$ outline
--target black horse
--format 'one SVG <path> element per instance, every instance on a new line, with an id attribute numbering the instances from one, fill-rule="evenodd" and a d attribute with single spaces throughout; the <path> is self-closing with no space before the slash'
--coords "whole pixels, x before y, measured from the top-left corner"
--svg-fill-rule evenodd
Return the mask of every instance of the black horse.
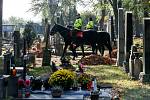
<path id="1" fill-rule="evenodd" d="M 82 37 L 77 37 L 75 36 L 76 41 L 74 41 L 73 31 L 60 25 L 56 24 L 55 24 L 51 30 L 50 36 L 51 35 L 53 35 L 57 33 L 57 32 L 61 34 L 60 35 L 64 38 L 65 45 L 61 59 L 62 58 L 63 58 L 69 45 L 73 45 L 71 44 L 74 43 L 76 45 L 74 49 L 72 49 L 73 54 L 74 58 L 73 58 L 74 60 L 77 54 L 76 53 L 76 48 L 80 46 L 82 50 L 83 57 L 85 56 L 84 52 L 84 48 L 83 46 L 84 44 L 91 45 L 92 47 L 92 51 L 94 54 L 97 46 L 99 50 L 103 52 L 105 51 L 100 49 L 105 49 L 103 48 L 105 44 L 105 46 L 109 49 L 109 53 L 111 58 L 111 54 L 112 48 L 110 44 L 110 37 L 109 33 L 105 32 L 99 32 L 92 30 L 83 31 L 83 37 L 81 38 Z"/>

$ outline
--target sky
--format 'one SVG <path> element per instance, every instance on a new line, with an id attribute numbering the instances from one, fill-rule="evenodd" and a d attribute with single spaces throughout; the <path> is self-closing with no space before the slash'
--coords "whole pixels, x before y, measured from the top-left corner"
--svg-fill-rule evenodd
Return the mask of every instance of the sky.
<path id="1" fill-rule="evenodd" d="M 27 12 L 31 7 L 31 0 L 3 0 L 3 18 L 4 20 L 7 19 L 12 16 L 18 17 L 22 18 L 26 20 L 31 20 L 37 22 L 41 22 L 41 18 L 40 15 L 35 16 L 32 12 Z M 80 12 L 84 12 L 82 11 L 87 10 L 87 7 L 82 6 L 84 7 L 82 7 L 78 5 L 77 8 L 77 10 Z M 84 1 L 89 1 L 87 0 L 86 0 Z"/>
<path id="2" fill-rule="evenodd" d="M 40 21 L 41 20 L 40 16 L 33 16 L 35 15 L 31 12 L 27 12 L 31 7 L 30 2 L 32 1 L 30 0 L 3 0 L 3 19 L 7 19 L 12 16 L 23 18 L 26 20 Z"/>

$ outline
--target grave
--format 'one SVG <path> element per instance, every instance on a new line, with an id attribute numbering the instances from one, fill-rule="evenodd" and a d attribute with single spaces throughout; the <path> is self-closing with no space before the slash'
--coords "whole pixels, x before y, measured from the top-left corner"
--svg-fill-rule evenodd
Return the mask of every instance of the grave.
<path id="1" fill-rule="evenodd" d="M 28 98 L 21 98 L 23 100 L 37 100 L 41 99 L 52 100 L 90 100 L 90 92 L 92 91 L 81 90 L 75 91 L 69 90 L 71 91 L 64 91 L 60 98 L 53 98 L 51 94 L 51 91 L 33 91 L 31 92 L 31 96 Z M 112 88 L 101 88 L 99 92 L 99 99 L 102 100 L 110 100 L 115 97 L 112 93 Z M 15 100 L 20 100 L 20 98 L 18 98 Z"/>
<path id="2" fill-rule="evenodd" d="M 125 37 L 123 29 L 124 29 L 124 25 L 123 22 L 124 24 L 123 19 L 123 8 L 119 8 L 119 18 L 118 16 L 119 19 L 118 28 L 119 26 L 118 30 L 119 28 L 118 33 L 119 31 L 118 38 L 118 42 L 117 46 L 118 44 L 117 48 L 118 46 L 117 59 L 117 66 L 122 66 L 122 64 L 124 60 L 124 47 L 125 43 L 124 45 L 125 41 L 124 37 Z"/>
<path id="3" fill-rule="evenodd" d="M 127 72 L 128 74 L 129 70 L 129 58 L 131 46 L 133 43 L 133 31 L 132 16 L 132 12 L 131 11 L 127 11 L 125 14 L 125 43 L 124 50 L 125 54 L 124 57 L 125 55 L 124 62 L 126 63 L 124 67 L 125 72 Z"/>
<path id="4" fill-rule="evenodd" d="M 143 21 L 144 28 L 143 26 L 144 30 L 143 38 L 144 42 L 143 40 L 144 44 L 143 47 L 144 45 L 143 59 L 143 72 L 140 73 L 139 77 L 141 82 L 145 83 L 146 82 L 150 82 L 150 60 L 149 62 L 150 58 L 150 48 L 149 50 L 150 46 L 149 44 L 150 42 L 150 18 L 144 18 Z"/>

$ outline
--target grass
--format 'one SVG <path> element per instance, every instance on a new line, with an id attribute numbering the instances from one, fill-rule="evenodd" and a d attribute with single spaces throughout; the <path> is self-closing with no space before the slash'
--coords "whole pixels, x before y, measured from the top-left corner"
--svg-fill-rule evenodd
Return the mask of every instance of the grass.
<path id="1" fill-rule="evenodd" d="M 120 95 L 121 100 L 150 100 L 150 84 L 143 84 L 138 81 L 134 80 L 130 80 L 132 79 L 119 67 L 107 65 L 100 65 L 96 66 L 91 66 L 86 70 L 86 74 L 87 73 L 91 74 L 97 77 L 97 80 L 98 84 L 105 85 L 109 85 L 113 86 L 113 90 Z M 47 74 L 50 74 L 52 72 L 50 67 L 48 66 L 43 67 L 35 68 L 29 71 L 29 73 L 30 75 L 39 76 Z"/>
<path id="2" fill-rule="evenodd" d="M 42 66 L 44 67 L 39 67 L 32 69 L 31 68 L 28 72 L 29 75 L 34 76 L 42 76 L 43 75 L 52 73 L 51 67 L 49 66 Z"/>
<path id="3" fill-rule="evenodd" d="M 98 84 L 108 84 L 112 85 L 114 90 L 120 94 L 121 100 L 149 100 L 150 98 L 150 85 L 148 84 L 143 84 L 138 81 L 132 80 L 131 79 L 125 72 L 123 72 L 121 68 L 113 66 L 104 65 L 101 65 L 97 66 L 91 66 L 86 72 L 93 75 L 97 77 Z"/>

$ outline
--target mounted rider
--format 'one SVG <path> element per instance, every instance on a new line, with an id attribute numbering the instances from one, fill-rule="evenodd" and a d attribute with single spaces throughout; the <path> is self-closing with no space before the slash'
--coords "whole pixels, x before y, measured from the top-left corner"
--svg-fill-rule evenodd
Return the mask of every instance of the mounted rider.
<path id="1" fill-rule="evenodd" d="M 83 22 L 80 16 L 80 14 L 77 14 L 77 17 L 74 23 L 74 29 L 79 30 L 81 30 Z"/>
<path id="2" fill-rule="evenodd" d="M 89 19 L 89 21 L 86 26 L 86 29 L 94 29 L 94 22 L 91 16 Z"/>
<path id="3" fill-rule="evenodd" d="M 72 46 L 76 44 L 77 44 L 81 43 L 83 35 L 83 32 L 81 30 L 83 24 L 82 17 L 81 19 L 80 14 L 77 14 L 76 17 L 76 19 L 74 23 L 74 30 L 72 32 L 72 39 L 73 43 L 72 41 Z M 71 46 L 71 48 L 72 48 L 72 47 Z"/>
<path id="4" fill-rule="evenodd" d="M 76 19 L 74 23 L 74 32 L 77 38 L 78 37 L 83 37 L 83 35 L 81 29 L 83 24 L 82 17 L 81 19 L 80 14 L 77 14 Z"/>

